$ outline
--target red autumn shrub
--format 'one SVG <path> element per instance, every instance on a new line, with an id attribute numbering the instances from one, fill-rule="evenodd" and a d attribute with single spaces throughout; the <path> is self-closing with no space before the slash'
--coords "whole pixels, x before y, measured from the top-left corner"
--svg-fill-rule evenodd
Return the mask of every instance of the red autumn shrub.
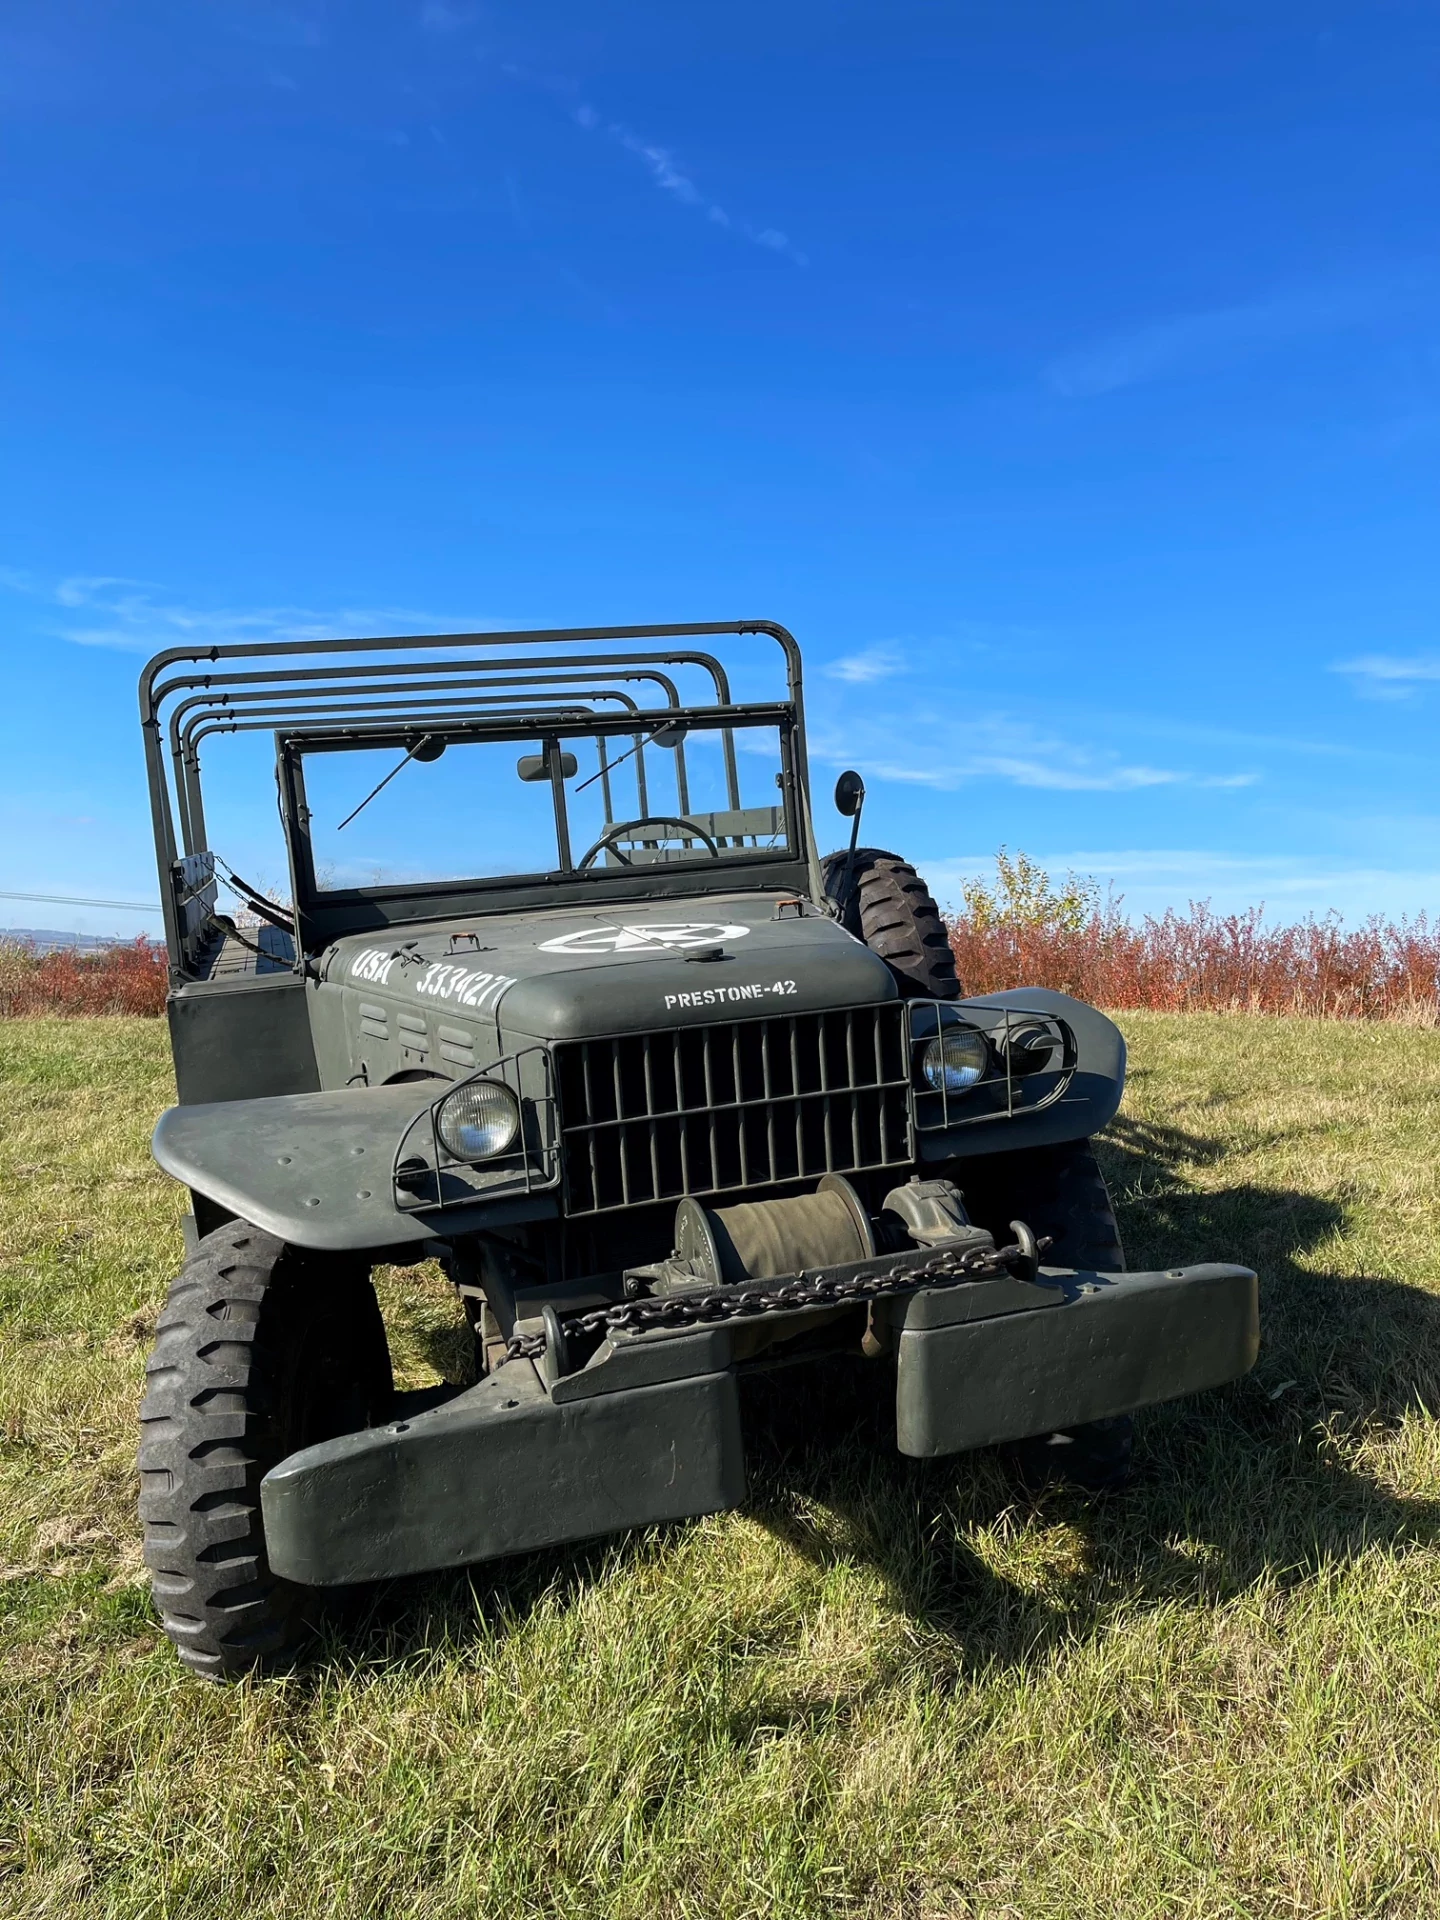
<path id="1" fill-rule="evenodd" d="M 98 949 L 59 949 L 41 953 L 26 941 L 0 940 L 0 1018 L 34 1015 L 162 1014 L 168 985 L 166 953 L 162 946 L 142 937 L 133 943 Z"/>
<path id="2" fill-rule="evenodd" d="M 1092 883 L 1069 876 L 1059 885 L 1024 855 L 1011 856 L 1000 850 L 996 883 L 967 883 L 960 912 L 950 918 L 951 942 L 964 992 L 983 995 L 1010 987 L 1052 987 L 1111 1010 L 1231 1011 L 1440 1022 L 1440 931 L 1422 915 L 1411 921 L 1374 918 L 1348 930 L 1335 914 L 1274 927 L 1263 924 L 1261 908 L 1224 916 L 1203 903 L 1133 922 Z M 0 940 L 0 1018 L 31 1015 L 160 1014 L 164 1009 L 168 974 L 163 946 L 145 939 L 104 949 L 38 952 L 28 943 Z"/>
<path id="3" fill-rule="evenodd" d="M 1024 855 L 1011 858 L 1001 849 L 995 886 L 973 881 L 964 890 L 964 907 L 950 921 L 951 942 L 965 993 L 982 994 L 1016 986 L 1049 986 L 1111 1010 L 1230 1011 L 1433 1022 L 1439 1018 L 1440 933 L 1423 914 L 1412 920 L 1388 921 L 1378 916 L 1348 930 L 1335 914 L 1280 926 L 1265 926 L 1260 907 L 1236 914 L 1217 914 L 1204 902 L 1132 922 L 1093 884 L 1068 876 L 1062 888 Z"/>

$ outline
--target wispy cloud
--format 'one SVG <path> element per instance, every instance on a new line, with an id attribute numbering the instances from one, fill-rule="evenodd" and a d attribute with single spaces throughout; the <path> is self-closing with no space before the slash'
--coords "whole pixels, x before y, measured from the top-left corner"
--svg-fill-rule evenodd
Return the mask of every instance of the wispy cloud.
<path id="1" fill-rule="evenodd" d="M 642 160 L 656 185 L 685 205 L 700 205 L 703 198 L 691 180 L 679 172 L 669 151 L 641 139 L 617 124 L 608 130 L 625 150 Z M 598 121 L 592 111 L 582 106 L 576 113 L 577 122 L 587 130 L 593 130 Z M 710 210 L 712 217 L 721 211 L 713 206 Z"/>
<path id="2" fill-rule="evenodd" d="M 175 601 L 149 583 L 118 576 L 73 576 L 45 585 L 16 570 L 0 569 L 0 586 L 47 604 L 56 616 L 52 630 L 58 638 L 76 645 L 145 654 L 188 642 L 203 645 L 282 639 L 317 639 L 402 631 L 438 630 L 434 616 L 406 608 L 339 608 L 331 611 L 285 606 L 233 609 L 197 607 Z"/>
<path id="3" fill-rule="evenodd" d="M 1414 698 L 1424 685 L 1440 681 L 1440 656 L 1401 656 L 1371 654 L 1332 664 L 1330 671 L 1350 678 L 1356 692 L 1367 699 L 1400 701 Z"/>
<path id="4" fill-rule="evenodd" d="M 420 13 L 420 23 L 426 31 L 443 35 L 461 31 L 477 22 L 482 14 L 479 5 L 454 4 L 452 0 L 425 0 Z"/>
<path id="5" fill-rule="evenodd" d="M 239 37 L 262 45 L 301 48 L 316 48 L 326 43 L 326 35 L 323 6 L 317 5 L 287 8 L 255 3 L 255 0 L 223 0 L 217 14 L 225 28 Z"/>
<path id="6" fill-rule="evenodd" d="M 797 248 L 785 232 L 771 225 L 760 226 L 709 199 L 679 166 L 672 151 L 635 133 L 622 122 L 606 120 L 591 104 L 581 102 L 573 111 L 574 123 L 587 133 L 602 133 L 645 167 L 655 185 L 678 203 L 701 211 L 710 224 L 788 259 L 801 268 L 808 265 L 808 257 Z"/>
<path id="7" fill-rule="evenodd" d="M 1107 704 L 1104 712 L 1111 725 L 1130 735 L 1250 754 L 1332 758 L 1344 760 L 1398 762 L 1415 758 L 1387 746 L 1371 745 L 1352 737 L 1341 740 L 1318 740 L 1305 737 L 1177 720 L 1172 712 L 1159 713 L 1145 710 L 1128 710 Z"/>
<path id="8" fill-rule="evenodd" d="M 887 644 L 874 646 L 839 658 L 827 664 L 822 670 L 830 678 L 849 684 L 862 685 L 877 682 L 904 671 L 904 659 L 898 648 Z"/>
<path id="9" fill-rule="evenodd" d="M 1370 321 L 1392 304 L 1398 289 L 1371 285 L 1348 288 L 1313 288 L 1251 303 L 1179 314 L 1095 341 L 1055 360 L 1045 371 L 1049 385 L 1068 398 L 1090 397 L 1179 374 L 1209 372 L 1305 338 L 1343 330 Z"/>
<path id="10" fill-rule="evenodd" d="M 880 763 L 872 768 L 876 778 L 952 791 L 981 778 L 999 779 L 1021 787 L 1062 791 L 1122 792 L 1179 784 L 1188 780 L 1183 773 L 1140 765 L 1114 765 L 1090 768 L 1042 756 L 1030 757 L 1002 754 L 969 754 L 958 764 L 940 765 Z"/>
<path id="11" fill-rule="evenodd" d="M 854 711 L 846 701 L 810 718 L 810 752 L 816 764 L 859 765 L 878 780 L 951 793 L 984 781 L 1046 791 L 1124 794 L 1167 788 L 1239 789 L 1257 784 L 1262 775 L 1256 770 L 1202 771 L 1132 759 L 1052 733 L 1020 714 L 968 708 L 952 727 L 938 723 L 935 711 L 913 706 L 888 712 Z"/>

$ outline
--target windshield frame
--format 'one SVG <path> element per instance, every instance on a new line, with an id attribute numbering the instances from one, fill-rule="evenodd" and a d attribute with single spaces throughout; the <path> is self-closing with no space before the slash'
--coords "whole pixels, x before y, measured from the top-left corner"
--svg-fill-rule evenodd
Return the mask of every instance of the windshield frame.
<path id="1" fill-rule="evenodd" d="M 763 890 L 808 891 L 807 809 L 801 803 L 797 713 L 792 703 L 734 706 L 668 707 L 610 716 L 530 710 L 502 718 L 428 717 L 410 722 L 286 729 L 275 732 L 280 806 L 290 858 L 292 888 L 306 948 L 312 950 L 343 933 L 468 912 L 537 905 L 536 891 L 543 888 L 545 906 L 682 894 Z M 302 764 L 308 755 L 393 747 L 401 779 L 401 759 L 425 736 L 456 742 L 535 744 L 551 758 L 551 790 L 561 862 L 551 870 L 428 881 L 414 880 L 323 890 L 317 882 Z M 704 852 L 627 869 L 597 863 L 583 871 L 573 863 L 584 851 L 569 848 L 567 799 L 558 756 L 570 742 L 614 739 L 627 745 L 680 724 L 690 733 L 773 729 L 778 739 L 786 847 L 727 850 L 722 860 Z"/>

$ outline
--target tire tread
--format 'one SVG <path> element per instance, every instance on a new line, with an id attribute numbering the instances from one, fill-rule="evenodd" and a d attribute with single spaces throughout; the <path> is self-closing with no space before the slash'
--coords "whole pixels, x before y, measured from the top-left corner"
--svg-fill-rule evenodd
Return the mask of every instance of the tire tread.
<path id="1" fill-rule="evenodd" d="M 840 908 L 841 924 L 885 960 L 903 996 L 954 1000 L 961 991 L 946 923 L 924 880 L 910 863 L 885 849 L 858 848 L 846 887 L 847 852 L 832 853 L 822 863 L 827 892 Z"/>
<path id="2" fill-rule="evenodd" d="M 300 1590 L 272 1573 L 265 1555 L 259 1483 L 279 1452 L 274 1382 L 286 1332 L 303 1297 L 308 1311 L 333 1277 L 341 1278 L 351 1301 L 362 1271 L 296 1273 L 305 1263 L 279 1240 L 241 1221 L 228 1221 L 205 1238 L 177 1277 L 159 1319 L 140 1413 L 139 1512 L 154 1604 L 183 1665 L 206 1678 L 233 1678 L 287 1649 L 298 1635 Z"/>

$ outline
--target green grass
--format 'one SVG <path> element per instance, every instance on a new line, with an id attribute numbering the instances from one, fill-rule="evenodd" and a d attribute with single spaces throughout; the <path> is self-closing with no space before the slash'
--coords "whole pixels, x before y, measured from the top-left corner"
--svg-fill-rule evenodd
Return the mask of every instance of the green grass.
<path id="1" fill-rule="evenodd" d="M 0 1022 L 6 1125 L 0 1147 L 0 1912 L 7 1916 L 406 1916 L 1023 1916 L 1023 1920 L 1240 1915 L 1431 1915 L 1440 1909 L 1440 1430 L 1440 1262 L 1435 1248 L 1440 1032 L 1234 1017 L 1124 1015 L 1135 1063 L 1127 1104 L 1104 1149 L 1133 1265 L 1240 1257 L 1263 1273 L 1264 1346 L 1256 1374 L 1239 1386 L 1141 1418 L 1139 1485 L 1109 1502 L 1056 1493 L 1029 1505 L 990 1455 L 922 1466 L 888 1452 L 868 1373 L 756 1400 L 749 1511 L 466 1575 L 400 1582 L 360 1600 L 294 1673 L 224 1691 L 184 1677 L 150 1616 L 138 1566 L 132 1485 L 134 1422 L 150 1328 L 179 1253 L 181 1198 L 149 1164 L 146 1134 L 170 1092 L 163 1025 L 139 1020 Z M 453 1308 L 430 1270 L 383 1278 L 403 1383 L 417 1386 L 460 1363 Z"/>

